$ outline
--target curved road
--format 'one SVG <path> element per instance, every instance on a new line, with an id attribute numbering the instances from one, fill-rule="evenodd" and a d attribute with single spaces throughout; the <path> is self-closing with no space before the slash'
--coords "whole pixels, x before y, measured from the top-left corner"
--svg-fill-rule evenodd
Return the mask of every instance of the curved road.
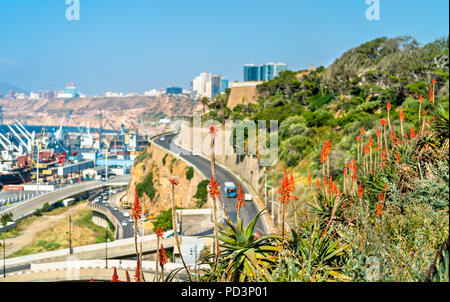
<path id="1" fill-rule="evenodd" d="M 178 134 L 171 133 L 157 137 L 152 142 L 176 154 L 188 162 L 202 172 L 206 177 L 210 177 L 211 171 L 210 161 L 199 155 L 191 155 L 193 153 L 176 145 L 176 150 L 171 150 L 170 146 L 172 141 Z M 216 177 L 220 187 L 221 196 L 226 210 L 232 221 L 235 223 L 237 219 L 236 198 L 228 198 L 225 193 L 224 187 L 224 183 L 229 181 L 233 182 L 236 186 L 240 183 L 245 194 L 250 192 L 245 184 L 241 183 L 237 177 L 234 174 L 218 165 L 216 165 Z M 244 224 L 248 224 L 259 212 L 254 202 L 245 202 L 245 207 L 241 211 L 241 216 L 244 221 Z M 255 232 L 262 234 L 268 233 L 265 229 L 264 225 L 260 219 L 256 225 Z M 203 235 L 210 234 L 212 230 L 207 232 L 197 235 Z"/>

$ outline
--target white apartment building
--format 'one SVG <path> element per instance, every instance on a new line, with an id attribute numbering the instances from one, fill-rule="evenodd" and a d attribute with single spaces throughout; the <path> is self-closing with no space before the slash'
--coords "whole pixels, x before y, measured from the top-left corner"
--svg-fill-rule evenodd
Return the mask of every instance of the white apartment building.
<path id="1" fill-rule="evenodd" d="M 214 98 L 216 94 L 220 93 L 221 89 L 221 75 L 217 75 L 206 72 L 202 72 L 199 76 L 195 77 L 191 83 L 192 93 L 194 98 L 200 98 L 205 97 L 210 98 Z"/>

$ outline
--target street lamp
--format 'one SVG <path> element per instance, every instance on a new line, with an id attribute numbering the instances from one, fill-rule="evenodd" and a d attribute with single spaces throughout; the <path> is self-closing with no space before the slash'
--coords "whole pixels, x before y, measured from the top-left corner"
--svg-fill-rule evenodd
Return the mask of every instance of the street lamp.
<path id="1" fill-rule="evenodd" d="M 107 243 L 109 242 L 108 233 L 106 229 L 105 234 L 105 255 L 106 265 L 106 269 L 108 269 L 108 258 L 107 247 Z"/>
<path id="2" fill-rule="evenodd" d="M 197 244 L 195 244 L 194 246 L 194 250 L 193 252 L 193 248 L 190 249 L 190 255 L 193 255 L 194 252 L 194 254 L 194 272 L 197 264 Z"/>
<path id="3" fill-rule="evenodd" d="M 72 227 L 72 223 L 71 216 L 69 216 L 69 254 L 72 254 L 73 253 L 72 248 L 72 241 L 71 237 Z"/>
<path id="4" fill-rule="evenodd" d="M 6 278 L 6 263 L 5 248 L 6 250 L 5 238 L 3 238 L 3 277 Z"/>

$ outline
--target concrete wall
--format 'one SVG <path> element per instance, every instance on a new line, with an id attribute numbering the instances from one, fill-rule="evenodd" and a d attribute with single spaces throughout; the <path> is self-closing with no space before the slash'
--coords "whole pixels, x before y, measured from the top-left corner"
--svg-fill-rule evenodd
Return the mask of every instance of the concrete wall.
<path id="1" fill-rule="evenodd" d="M 8 232 L 16 228 L 17 226 L 17 222 L 13 222 L 9 224 L 8 225 L 3 227 L 2 225 L 0 228 L 0 234 Z"/>
<path id="2" fill-rule="evenodd" d="M 118 239 L 122 239 L 123 237 L 123 228 L 120 221 L 111 213 L 109 209 L 94 203 L 88 203 L 89 207 L 93 210 L 94 213 L 92 221 L 96 224 L 100 226 L 105 228 L 109 228 L 109 226 L 107 220 L 112 223 L 115 229 L 115 238 Z"/>

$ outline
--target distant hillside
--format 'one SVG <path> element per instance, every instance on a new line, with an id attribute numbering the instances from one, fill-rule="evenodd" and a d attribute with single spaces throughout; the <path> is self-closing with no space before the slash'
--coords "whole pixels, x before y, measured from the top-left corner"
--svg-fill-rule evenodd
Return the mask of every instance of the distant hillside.
<path id="1" fill-rule="evenodd" d="M 85 126 L 98 127 L 99 121 L 98 115 L 100 110 L 103 110 L 104 121 L 109 129 L 111 124 L 117 129 L 123 124 L 127 127 L 137 127 L 141 117 L 144 122 L 155 121 L 162 117 L 185 116 L 192 115 L 192 111 L 197 103 L 192 100 L 187 98 L 167 96 L 149 97 L 140 96 L 136 97 L 110 98 L 105 97 L 99 98 L 87 98 L 48 100 L 14 100 L 0 99 L 0 105 L 3 106 L 5 123 L 15 120 L 26 121 L 28 125 L 59 125 L 64 114 L 72 110 L 72 114 L 68 126 Z"/>
<path id="2" fill-rule="evenodd" d="M 10 90 L 11 90 L 15 91 L 13 92 L 24 93 L 28 94 L 29 92 L 25 90 L 15 86 L 9 84 L 4 82 L 0 82 L 0 95 L 7 95 Z"/>

